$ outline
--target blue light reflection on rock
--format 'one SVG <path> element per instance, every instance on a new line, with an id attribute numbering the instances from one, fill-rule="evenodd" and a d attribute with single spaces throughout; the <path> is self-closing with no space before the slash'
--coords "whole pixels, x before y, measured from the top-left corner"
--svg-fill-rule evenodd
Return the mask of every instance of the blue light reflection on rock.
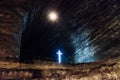
<path id="1" fill-rule="evenodd" d="M 71 40 L 72 44 L 74 47 L 75 52 L 74 53 L 74 63 L 80 63 L 91 62 L 95 62 L 96 61 L 96 57 L 94 56 L 95 52 L 95 47 L 94 47 L 89 43 L 91 43 L 90 40 L 89 36 L 90 32 L 90 30 L 83 30 L 81 33 L 81 30 L 77 30 L 75 33 L 71 34 Z"/>

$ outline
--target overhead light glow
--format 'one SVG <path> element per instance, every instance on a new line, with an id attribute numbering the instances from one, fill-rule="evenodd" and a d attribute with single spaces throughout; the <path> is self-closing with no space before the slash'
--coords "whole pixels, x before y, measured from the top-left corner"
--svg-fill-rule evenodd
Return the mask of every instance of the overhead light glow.
<path id="1" fill-rule="evenodd" d="M 53 11 L 52 11 L 50 12 L 49 12 L 48 16 L 49 20 L 53 22 L 58 20 L 58 16 L 57 12 Z"/>

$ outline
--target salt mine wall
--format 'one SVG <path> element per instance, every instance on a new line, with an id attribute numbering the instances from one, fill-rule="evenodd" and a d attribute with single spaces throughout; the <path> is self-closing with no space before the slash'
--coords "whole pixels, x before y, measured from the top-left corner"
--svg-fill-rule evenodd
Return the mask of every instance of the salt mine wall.
<path id="1" fill-rule="evenodd" d="M 96 0 L 88 1 L 83 1 L 81 0 L 81 2 L 78 7 L 79 8 L 72 9 L 74 10 L 72 11 L 76 13 L 73 18 L 71 15 L 75 14 L 74 13 L 70 12 L 73 10 L 68 10 L 70 11 L 64 14 L 67 16 L 65 18 L 67 23 L 70 28 L 70 31 L 68 28 L 68 33 L 71 32 L 70 34 L 71 42 L 74 52 L 70 53 L 74 55 L 75 56 L 69 56 L 71 61 L 71 58 L 77 62 L 81 61 L 85 61 L 80 59 L 84 58 L 82 56 L 83 54 L 85 58 L 87 54 L 92 55 L 90 57 L 91 61 L 99 60 L 109 58 L 116 57 L 120 55 L 119 52 L 119 46 L 120 35 L 119 37 L 120 31 L 120 13 L 119 15 L 120 7 L 120 1 L 116 0 L 107 0 L 94 1 Z M 1 0 L 0 5 L 0 30 L 0 54 L 2 58 L 5 57 L 11 57 L 18 58 L 20 54 L 20 42 L 23 24 L 23 17 L 29 12 L 35 1 L 31 0 Z M 90 51 L 86 52 L 86 49 L 90 49 L 91 53 L 91 54 L 89 54 L 89 52 Z M 66 10 L 67 6 L 66 7 L 65 5 L 60 7 L 65 7 Z M 88 55 L 87 60 L 89 60 L 89 56 Z M 81 26 L 79 27 L 75 26 L 77 25 Z M 83 31 L 81 33 L 81 27 Z M 70 3 L 70 2 L 68 3 L 69 5 Z M 67 3 L 63 3 L 66 4 L 68 4 Z M 81 36 L 84 35 L 84 37 Z M 85 52 L 87 53 L 83 53 L 84 52 Z M 24 54 L 26 53 L 21 53 Z M 86 30 L 87 28 L 87 32 Z"/>
<path id="2" fill-rule="evenodd" d="M 71 64 L 58 64 L 54 62 L 48 62 L 42 61 L 36 62 L 33 64 L 25 64 L 17 62 L 12 62 L 8 61 L 4 62 L 0 60 L 0 80 L 10 79 L 13 80 L 17 79 L 20 80 L 66 80 L 120 80 L 120 57 L 118 57 L 118 58 L 106 60 L 104 61 L 91 63 Z M 8 57 L 17 58 L 19 57 L 20 47 L 20 41 L 22 30 L 22 21 L 23 17 L 27 11 L 24 8 L 22 4 L 23 4 L 24 0 L 1 0 L 0 3 L 0 58 L 4 58 Z M 103 44 L 107 42 L 110 43 L 116 39 L 119 40 L 120 18 L 119 13 L 117 13 L 120 9 L 118 6 L 117 0 L 109 0 L 106 2 L 107 0 L 100 0 L 98 1 L 103 1 L 104 5 L 103 6 L 104 8 L 106 4 L 104 3 L 114 2 L 114 4 L 117 3 L 117 5 L 113 5 L 113 12 L 110 7 L 111 14 L 104 19 L 104 16 L 100 16 L 101 14 L 94 15 L 90 14 L 93 15 L 88 17 L 90 17 L 89 19 L 85 18 L 85 21 L 83 20 L 87 26 L 93 26 L 95 27 L 101 25 L 102 28 L 98 29 L 99 28 L 94 28 L 90 27 L 92 32 L 90 33 L 94 35 L 94 36 L 91 37 L 93 42 L 90 44 L 98 45 L 102 47 L 103 48 L 107 46 L 105 45 L 101 45 Z M 112 53 L 119 55 L 119 46 L 115 46 L 118 48 L 111 48 L 111 50 L 105 50 L 104 49 L 103 54 L 105 54 L 104 58 L 110 52 L 111 55 L 115 55 Z M 99 18 L 98 21 L 99 23 L 94 22 L 93 19 Z M 86 8 L 85 7 L 83 11 L 85 11 L 88 9 Z M 99 2 L 95 4 L 100 6 Z M 100 8 L 98 9 L 102 11 L 103 8 Z M 86 14 L 85 17 L 89 12 L 89 11 L 84 14 Z M 109 33 L 110 30 L 113 33 Z M 101 44 L 102 40 L 104 40 L 103 42 L 102 44 Z M 110 56 L 111 59 L 114 56 Z M 103 32 L 103 27 L 105 28 Z M 104 35 L 101 35 L 101 31 L 102 33 Z M 106 12 L 105 10 L 103 13 Z M 110 16 L 115 15 L 112 17 Z M 97 34 L 97 37 L 96 35 L 93 34 Z M 101 41 L 99 42 L 98 40 L 100 40 Z M 91 3 L 87 4 L 90 5 L 90 4 Z M 97 48 L 96 48 L 96 49 L 100 50 Z M 101 53 L 103 52 L 101 51 L 100 51 Z M 93 0 L 88 0 L 91 1 Z M 82 19 L 81 22 L 82 24 Z M 116 54 L 115 52 L 116 50 Z"/>
<path id="3" fill-rule="evenodd" d="M 120 57 L 117 58 L 100 62 L 84 64 L 85 63 L 81 64 L 60 64 L 53 62 L 43 61 L 39 61 L 39 63 L 32 64 L 22 64 L 10 62 L 2 62 L 1 60 L 0 69 L 0 79 L 4 80 L 5 79 L 9 79 L 16 80 L 14 79 L 29 80 L 120 80 Z"/>
<path id="4" fill-rule="evenodd" d="M 17 58 L 19 57 L 20 49 L 20 41 L 22 29 L 22 19 L 24 15 L 23 11 L 21 10 L 19 6 L 17 6 L 16 2 L 11 0 L 1 0 L 0 3 L 0 57 L 3 58 L 9 57 L 13 58 Z"/>
<path id="5" fill-rule="evenodd" d="M 8 58 L 6 57 L 15 58 L 19 58 L 20 52 L 20 46 L 22 31 L 23 18 L 28 10 L 31 8 L 27 6 L 30 6 L 28 5 L 30 2 L 30 0 L 28 4 L 26 0 L 1 0 L 0 3 L 0 58 Z M 25 4 L 26 2 L 26 6 Z"/>

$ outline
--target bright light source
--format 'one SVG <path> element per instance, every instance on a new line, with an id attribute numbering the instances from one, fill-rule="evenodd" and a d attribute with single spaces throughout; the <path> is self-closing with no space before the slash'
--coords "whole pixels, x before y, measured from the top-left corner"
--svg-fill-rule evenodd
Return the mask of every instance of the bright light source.
<path id="1" fill-rule="evenodd" d="M 61 63 L 61 55 L 63 54 L 59 49 L 57 53 L 58 55 L 58 62 Z"/>
<path id="2" fill-rule="evenodd" d="M 48 17 L 50 21 L 54 21 L 53 22 L 58 20 L 58 16 L 57 12 L 53 11 L 51 12 L 49 12 Z"/>

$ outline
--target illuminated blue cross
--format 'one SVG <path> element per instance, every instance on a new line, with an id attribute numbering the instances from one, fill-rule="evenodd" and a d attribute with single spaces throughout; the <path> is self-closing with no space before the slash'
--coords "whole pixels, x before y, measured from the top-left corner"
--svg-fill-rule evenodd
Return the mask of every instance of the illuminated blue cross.
<path id="1" fill-rule="evenodd" d="M 57 53 L 58 55 L 58 62 L 61 63 L 61 55 L 63 54 L 59 49 Z"/>

